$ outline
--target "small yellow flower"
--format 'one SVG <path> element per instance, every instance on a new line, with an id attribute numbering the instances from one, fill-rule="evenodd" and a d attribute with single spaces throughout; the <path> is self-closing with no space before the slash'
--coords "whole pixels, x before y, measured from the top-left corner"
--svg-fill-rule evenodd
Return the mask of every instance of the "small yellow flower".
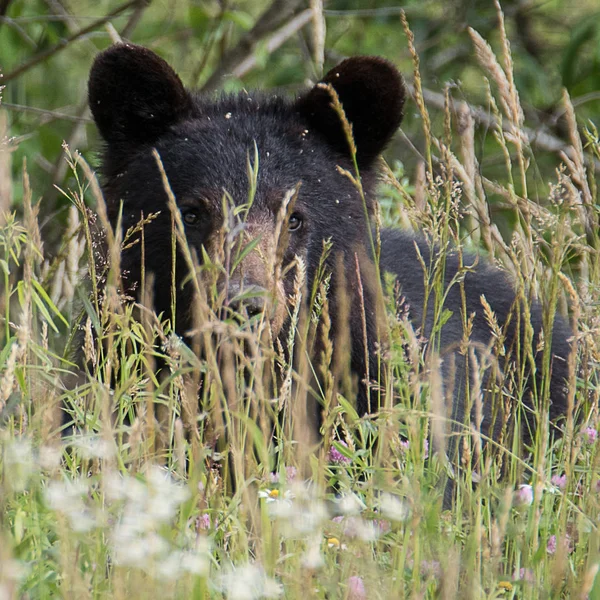
<path id="1" fill-rule="evenodd" d="M 507 592 L 508 592 L 512 591 L 513 587 L 513 585 L 508 581 L 501 581 L 499 582 L 498 583 L 498 588 Z"/>
<path id="2" fill-rule="evenodd" d="M 335 537 L 331 537 L 327 539 L 327 541 L 328 547 L 333 548 L 340 548 L 341 545 L 339 540 Z"/>

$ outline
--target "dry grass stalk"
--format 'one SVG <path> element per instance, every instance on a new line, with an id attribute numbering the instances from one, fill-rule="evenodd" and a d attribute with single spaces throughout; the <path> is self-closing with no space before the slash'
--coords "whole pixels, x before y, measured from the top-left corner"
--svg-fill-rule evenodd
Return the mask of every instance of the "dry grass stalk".
<path id="1" fill-rule="evenodd" d="M 420 60 L 414 44 L 414 35 L 410 29 L 405 12 L 401 11 L 400 16 L 403 28 L 407 39 L 409 50 L 413 64 L 414 92 L 414 99 L 423 120 L 423 127 L 425 139 L 425 146 L 428 170 L 432 175 L 433 171 L 433 166 L 431 152 L 431 142 L 432 138 L 431 131 L 431 123 L 429 115 L 423 96 L 421 75 L 420 74 Z"/>
<path id="2" fill-rule="evenodd" d="M 316 72 L 318 77 L 322 77 L 325 51 L 326 23 L 323 12 L 323 0 L 310 0 L 310 6 L 312 10 L 312 30 L 313 54 Z"/>
<path id="3" fill-rule="evenodd" d="M 368 406 L 367 408 L 369 415 L 373 412 L 371 404 L 370 385 L 371 383 L 369 366 L 370 362 L 367 328 L 365 305 L 364 294 L 364 290 L 360 270 L 358 255 L 355 252 L 355 269 L 357 280 L 359 294 L 360 308 L 360 312 L 362 328 L 365 366 L 365 371 L 366 371 L 364 384 L 365 384 L 367 391 Z"/>

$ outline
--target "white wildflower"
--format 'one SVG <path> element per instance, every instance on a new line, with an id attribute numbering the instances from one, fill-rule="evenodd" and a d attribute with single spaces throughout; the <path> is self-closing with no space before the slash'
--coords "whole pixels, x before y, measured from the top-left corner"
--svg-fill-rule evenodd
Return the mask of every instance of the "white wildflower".
<path id="1" fill-rule="evenodd" d="M 162 558 L 168 552 L 169 546 L 166 540 L 154 533 L 149 533 L 144 536 L 137 536 L 131 537 L 127 535 L 125 531 L 121 529 L 117 529 L 113 537 L 114 559 L 117 564 L 136 567 L 146 567 L 152 562 L 151 559 L 158 558 Z"/>
<path id="2" fill-rule="evenodd" d="M 25 562 L 13 559 L 3 561 L 2 572 L 3 577 L 10 581 L 17 582 L 25 579 L 31 570 L 30 566 Z"/>
<path id="3" fill-rule="evenodd" d="M 361 512 L 366 509 L 365 503 L 355 494 L 351 493 L 343 496 L 339 499 L 338 504 L 340 512 L 345 515 L 357 515 Z"/>
<path id="4" fill-rule="evenodd" d="M 148 489 L 142 482 L 131 476 L 124 476 L 117 472 L 110 472 L 104 476 L 104 486 L 106 493 L 108 499 L 114 501 L 125 500 L 138 505 L 144 503 L 148 495 Z"/>
<path id="5" fill-rule="evenodd" d="M 78 454 L 83 458 L 88 460 L 97 458 L 100 459 L 106 459 L 115 455 L 115 447 L 113 442 L 96 435 L 80 435 L 73 438 L 72 444 Z"/>
<path id="6" fill-rule="evenodd" d="M 50 508 L 61 512 L 73 506 L 84 507 L 84 505 L 82 497 L 87 494 L 87 487 L 81 479 L 73 480 L 56 480 L 49 483 L 45 491 L 45 498 L 47 503 Z"/>
<path id="7" fill-rule="evenodd" d="M 265 500 L 266 503 L 276 502 L 280 497 L 280 490 L 275 488 L 273 489 L 266 489 L 258 491 L 258 497 Z"/>
<path id="8" fill-rule="evenodd" d="M 87 487 L 80 478 L 76 480 L 51 481 L 46 489 L 44 494 L 46 502 L 50 508 L 66 516 L 72 529 L 78 532 L 86 532 L 97 526 L 97 520 L 86 506 L 83 497 L 87 495 Z"/>
<path id="9" fill-rule="evenodd" d="M 392 521 L 402 522 L 406 520 L 410 513 L 410 508 L 408 502 L 405 500 L 389 494 L 382 494 L 379 503 L 380 511 L 383 517 Z"/>
<path id="10" fill-rule="evenodd" d="M 156 562 L 156 574 L 161 579 L 178 580 L 185 572 L 198 576 L 206 576 L 209 571 L 210 563 L 208 557 L 199 553 L 194 553 L 176 550 L 172 552 L 167 556 Z"/>
<path id="11" fill-rule="evenodd" d="M 324 563 L 321 547 L 322 538 L 321 534 L 312 536 L 308 541 L 306 549 L 301 560 L 303 566 L 309 569 L 314 570 L 320 568 Z"/>
<path id="12" fill-rule="evenodd" d="M 163 522 L 167 521 L 174 516 L 179 506 L 189 498 L 190 494 L 189 489 L 183 485 L 176 483 L 165 470 L 153 466 L 148 473 L 147 478 L 151 493 L 148 499 L 147 509 L 148 513 L 158 521 Z"/>
<path id="13" fill-rule="evenodd" d="M 350 517 L 344 519 L 342 522 L 344 535 L 353 538 L 358 538 L 364 541 L 375 541 L 380 536 L 381 532 L 379 525 L 373 521 L 367 521 L 358 517 Z"/>
<path id="14" fill-rule="evenodd" d="M 57 446 L 43 446 L 39 448 L 38 464 L 42 470 L 51 471 L 59 467 L 62 458 L 63 450 L 61 446 L 55 445 Z"/>
<path id="15" fill-rule="evenodd" d="M 226 571 L 222 574 L 219 580 L 219 586 L 225 595 L 230 600 L 257 600 L 261 598 L 276 598 L 282 595 L 283 589 L 281 585 L 266 576 L 262 568 L 251 564 L 243 565 Z"/>
<path id="16" fill-rule="evenodd" d="M 14 491 L 23 491 L 26 487 L 31 476 L 37 468 L 33 458 L 32 446 L 30 440 L 23 438 L 17 438 L 6 444 L 4 451 L 4 456 L 5 470 L 8 476 L 7 480 Z"/>

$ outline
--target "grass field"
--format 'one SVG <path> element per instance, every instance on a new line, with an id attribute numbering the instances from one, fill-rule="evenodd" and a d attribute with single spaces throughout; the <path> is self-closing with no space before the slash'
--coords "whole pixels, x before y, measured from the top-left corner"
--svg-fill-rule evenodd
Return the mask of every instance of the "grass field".
<path id="1" fill-rule="evenodd" d="M 600 455 L 598 401 L 600 248 L 597 180 L 600 138 L 593 122 L 579 123 L 567 94 L 563 101 L 572 144 L 557 160 L 553 179 L 540 182 L 536 172 L 536 150 L 526 130 L 507 42 L 500 57 L 473 31 L 474 48 L 489 78 L 494 134 L 506 167 L 503 180 L 488 181 L 475 155 L 473 121 L 461 111 L 459 133 L 453 133 L 450 108 L 440 137 L 433 133 L 421 93 L 415 52 L 415 97 L 429 145 L 422 171 L 410 187 L 399 168 L 386 168 L 381 190 L 379 222 L 424 230 L 440 247 L 477 248 L 511 274 L 525 306 L 536 296 L 544 306 L 546 335 L 556 311 L 573 322 L 575 352 L 571 365 L 569 413 L 555 426 L 539 408 L 532 447 L 523 450 L 509 437 L 486 443 L 473 424 L 465 424 L 461 437 L 464 476 L 451 509 L 443 511 L 441 478 L 450 467 L 433 448 L 446 427 L 438 358 L 389 302 L 386 343 L 381 352 L 382 411 L 359 419 L 353 407 L 352 382 L 344 377 L 342 344 L 327 342 L 323 353 L 308 360 L 318 321 L 329 324 L 326 280 L 307 290 L 302 264 L 296 266 L 296 286 L 288 309 L 301 341 L 273 342 L 264 318 L 248 323 L 219 319 L 218 300 L 206 287 L 197 336 L 204 348 L 200 358 L 170 331 L 168 322 L 146 309 L 152 299 L 135 307 L 120 296 L 118 254 L 123 240 L 109 232 L 99 244 L 97 230 L 107 230 L 101 197 L 92 171 L 72 148 L 67 156 L 78 185 L 62 191 L 72 202 L 67 227 L 49 255 L 43 238 L 50 225 L 41 223 L 23 164 L 23 210 L 0 215 L 0 465 L 0 598 L 279 598 L 561 598 L 600 599 Z M 325 414 L 319 437 L 314 435 L 307 409 L 309 394 L 318 396 Z M 494 221 L 490 197 L 512 222 L 512 239 L 504 239 Z M 506 400 L 525 389 L 522 372 L 510 372 Z M 78 433 L 61 430 L 61 407 L 66 407 Z M 547 406 L 549 386 L 541 384 L 536 405 Z M 536 350 L 526 336 L 520 353 L 531 357 Z M 431 291 L 440 294 L 438 279 L 431 274 Z M 473 386 L 471 402 L 476 403 L 480 390 Z"/>

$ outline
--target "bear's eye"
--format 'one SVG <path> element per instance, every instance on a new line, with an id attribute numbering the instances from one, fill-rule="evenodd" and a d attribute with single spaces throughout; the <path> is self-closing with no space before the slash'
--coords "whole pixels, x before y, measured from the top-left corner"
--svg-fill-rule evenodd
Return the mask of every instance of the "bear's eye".
<path id="1" fill-rule="evenodd" d="M 187 209 L 189 210 L 184 211 L 182 217 L 183 215 L 183 221 L 188 225 L 196 225 L 200 221 L 200 217 L 198 213 L 194 210 L 193 210 Z"/>
<path id="2" fill-rule="evenodd" d="M 302 217 L 299 213 L 294 213 L 290 216 L 288 226 L 289 231 L 297 231 L 301 228 L 303 221 Z"/>

